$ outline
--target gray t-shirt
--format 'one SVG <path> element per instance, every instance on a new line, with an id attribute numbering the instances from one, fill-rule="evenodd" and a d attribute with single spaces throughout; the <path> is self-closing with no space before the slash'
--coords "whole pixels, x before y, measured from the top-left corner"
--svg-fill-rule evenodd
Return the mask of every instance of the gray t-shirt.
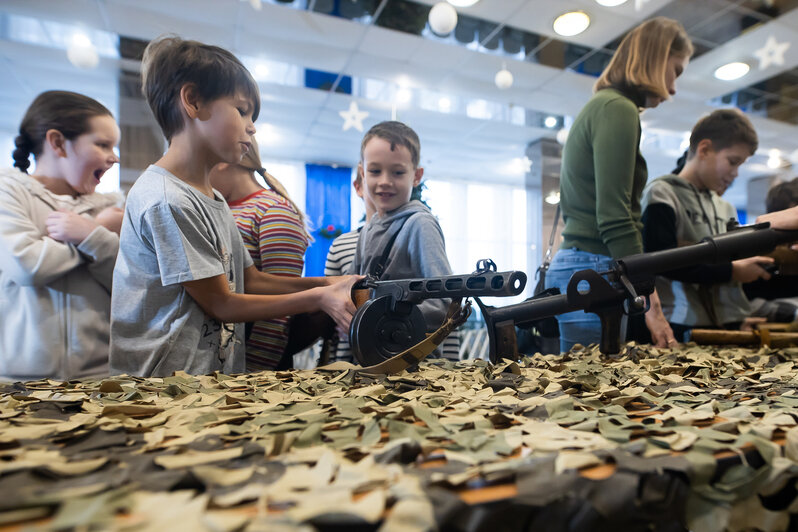
<path id="1" fill-rule="evenodd" d="M 244 324 L 223 324 L 207 315 L 182 286 L 183 282 L 225 275 L 232 293 L 244 293 L 244 269 L 253 264 L 230 211 L 222 196 L 216 191 L 216 199 L 211 199 L 162 168 L 152 165 L 138 178 L 128 194 L 120 240 L 120 248 L 114 272 L 111 311 L 111 335 L 110 366 L 112 374 L 125 373 L 140 376 L 168 376 L 179 369 L 195 375 L 219 370 L 226 373 L 244 372 L 245 367 Z"/>

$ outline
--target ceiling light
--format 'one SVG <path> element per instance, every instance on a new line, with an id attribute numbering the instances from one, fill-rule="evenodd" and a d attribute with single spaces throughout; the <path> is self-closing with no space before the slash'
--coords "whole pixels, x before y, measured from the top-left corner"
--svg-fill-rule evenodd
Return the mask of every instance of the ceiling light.
<path id="1" fill-rule="evenodd" d="M 456 7 L 469 7 L 477 3 L 480 0 L 447 0 L 450 4 Z"/>
<path id="2" fill-rule="evenodd" d="M 552 128 L 556 126 L 557 124 L 557 118 L 553 116 L 547 116 L 544 121 L 544 125 L 548 128 Z"/>
<path id="3" fill-rule="evenodd" d="M 439 2 L 433 6 L 429 13 L 429 25 L 433 32 L 439 35 L 446 35 L 452 32 L 455 28 L 457 24 L 457 13 L 453 6 L 445 2 Z"/>
<path id="4" fill-rule="evenodd" d="M 590 24 L 590 18 L 585 12 L 579 11 L 575 11 L 565 13 L 557 17 L 553 24 L 553 28 L 556 33 L 563 36 L 575 36 L 585 31 Z"/>
<path id="5" fill-rule="evenodd" d="M 260 62 L 255 65 L 253 70 L 254 78 L 258 81 L 264 81 L 268 79 L 269 73 L 269 68 L 264 62 Z"/>
<path id="6" fill-rule="evenodd" d="M 451 101 L 449 98 L 445 97 L 441 97 L 438 102 L 438 107 L 441 112 L 449 112 L 451 109 Z"/>
<path id="7" fill-rule="evenodd" d="M 412 98 L 412 94 L 410 90 L 403 87 L 398 90 L 396 94 L 396 98 L 397 102 L 402 103 L 409 103 Z"/>
<path id="8" fill-rule="evenodd" d="M 724 65 L 716 69 L 714 73 L 715 78 L 725 81 L 730 81 L 738 79 L 742 77 L 748 73 L 750 69 L 749 65 L 747 63 L 739 62 L 733 62 Z"/>
<path id="9" fill-rule="evenodd" d="M 512 86 L 513 82 L 513 76 L 511 72 L 504 67 L 499 71 L 497 72 L 494 78 L 494 82 L 497 87 L 502 90 L 508 89 Z"/>
<path id="10" fill-rule="evenodd" d="M 87 35 L 83 33 L 76 33 L 71 36 L 70 43 L 67 48 L 67 56 L 69 61 L 77 67 L 87 69 L 95 68 L 99 62 L 99 56 L 96 48 Z"/>
<path id="11" fill-rule="evenodd" d="M 560 195 L 559 191 L 551 190 L 544 199 L 545 202 L 550 205 L 557 205 L 560 201 Z"/>
<path id="12" fill-rule="evenodd" d="M 569 132 L 569 130 L 565 128 L 562 128 L 557 132 L 556 136 L 556 140 L 559 144 L 564 146 L 567 140 Z"/>
<path id="13" fill-rule="evenodd" d="M 603 6 L 608 7 L 613 7 L 618 6 L 624 4 L 628 0 L 596 0 L 596 3 Z"/>
<path id="14" fill-rule="evenodd" d="M 86 47 L 92 46 L 92 42 L 86 34 L 78 32 L 71 36 L 70 42 L 71 46 Z"/>

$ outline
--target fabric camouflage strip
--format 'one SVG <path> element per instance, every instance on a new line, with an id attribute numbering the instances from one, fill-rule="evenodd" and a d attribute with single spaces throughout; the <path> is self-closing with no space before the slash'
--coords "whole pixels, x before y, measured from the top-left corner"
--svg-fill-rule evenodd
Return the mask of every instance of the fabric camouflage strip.
<path id="1" fill-rule="evenodd" d="M 798 348 L 751 349 L 686 346 L 671 351 L 629 344 L 622 355 L 604 358 L 596 348 L 576 348 L 563 356 L 539 355 L 502 363 L 423 361 L 416 371 L 387 376 L 367 374 L 355 368 L 195 376 L 180 373 L 166 378 L 115 377 L 111 379 L 62 382 L 47 380 L 0 386 L 0 525 L 38 520 L 43 529 L 307 530 L 355 527 L 390 531 L 507 529 L 584 530 L 595 529 L 786 530 L 797 523 L 790 514 L 798 511 Z M 490 506 L 469 503 L 492 500 Z"/>

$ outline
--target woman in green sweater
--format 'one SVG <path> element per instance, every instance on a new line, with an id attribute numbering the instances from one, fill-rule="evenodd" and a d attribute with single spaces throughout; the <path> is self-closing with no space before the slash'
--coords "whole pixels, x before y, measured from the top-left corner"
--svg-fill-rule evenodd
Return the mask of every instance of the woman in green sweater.
<path id="1" fill-rule="evenodd" d="M 546 288 L 557 287 L 564 294 L 572 273 L 586 269 L 605 271 L 610 268 L 614 259 L 643 252 L 640 199 L 647 180 L 646 163 L 639 150 L 641 131 L 639 115 L 641 109 L 655 107 L 675 94 L 675 81 L 684 70 L 693 52 L 692 44 L 681 23 L 664 17 L 657 17 L 641 24 L 626 35 L 594 87 L 595 94 L 578 115 L 570 131 L 563 153 L 561 176 L 561 208 L 564 220 L 563 241 L 549 268 L 546 278 Z M 594 314 L 578 311 L 558 316 L 561 350 L 566 351 L 578 343 L 585 345 L 601 341 L 600 319 Z M 676 342 L 662 311 L 658 297 L 655 291 L 650 298 L 651 308 L 644 317 L 654 343 L 663 347 Z"/>

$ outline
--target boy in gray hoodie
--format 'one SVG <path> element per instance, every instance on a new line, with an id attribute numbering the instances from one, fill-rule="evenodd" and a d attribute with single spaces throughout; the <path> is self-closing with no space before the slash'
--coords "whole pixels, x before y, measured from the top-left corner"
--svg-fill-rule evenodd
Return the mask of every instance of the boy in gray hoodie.
<path id="1" fill-rule="evenodd" d="M 646 253 L 696 243 L 705 237 L 726 232 L 729 219 L 736 221 L 735 207 L 720 197 L 737 177 L 738 169 L 757 149 L 758 139 L 751 122 L 737 109 L 720 109 L 701 119 L 692 129 L 689 148 L 682 166 L 648 184 L 642 198 L 643 243 Z M 665 314 L 678 340 L 685 341 L 688 331 L 695 327 L 737 329 L 752 310 L 740 284 L 771 276 L 761 265 L 774 262 L 770 257 L 753 257 L 728 263 L 715 265 L 701 265 L 670 272 L 657 279 L 657 287 Z"/>
<path id="2" fill-rule="evenodd" d="M 446 253 L 443 233 L 436 219 L 427 207 L 417 200 L 411 200 L 411 194 L 414 187 L 420 184 L 424 170 L 420 166 L 420 142 L 416 133 L 405 124 L 395 121 L 386 121 L 373 126 L 366 134 L 361 144 L 361 161 L 357 168 L 362 178 L 364 198 L 375 206 L 375 214 L 362 230 L 350 273 L 371 274 L 383 280 L 446 276 L 452 274 Z M 434 331 L 443 323 L 450 299 L 429 299 L 418 305 L 426 320 L 428 333 Z M 444 356 L 456 358 L 456 350 L 447 348 Z"/>

